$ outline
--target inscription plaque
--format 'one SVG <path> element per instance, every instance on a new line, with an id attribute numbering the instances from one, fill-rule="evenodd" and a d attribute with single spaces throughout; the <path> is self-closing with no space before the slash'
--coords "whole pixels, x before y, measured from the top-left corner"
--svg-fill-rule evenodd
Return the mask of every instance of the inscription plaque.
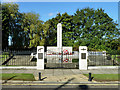
<path id="1" fill-rule="evenodd" d="M 38 53 L 38 59 L 43 59 L 43 53 Z"/>
<path id="2" fill-rule="evenodd" d="M 86 53 L 81 53 L 81 59 L 86 59 Z"/>

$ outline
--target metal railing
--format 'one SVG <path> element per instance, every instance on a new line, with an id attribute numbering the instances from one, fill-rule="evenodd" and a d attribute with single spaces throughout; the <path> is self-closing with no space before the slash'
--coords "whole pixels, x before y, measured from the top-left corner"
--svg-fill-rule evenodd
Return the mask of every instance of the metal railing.
<path id="1" fill-rule="evenodd" d="M 31 53 L 34 51 L 28 50 L 10 50 L 6 49 L 2 51 L 2 55 L 0 57 L 0 61 L 2 66 L 36 66 L 36 60 L 35 59 L 31 57 Z"/>
<path id="2" fill-rule="evenodd" d="M 47 69 L 51 68 L 49 69 L 54 68 L 58 68 L 69 69 L 73 69 L 80 68 L 78 66 L 79 62 L 79 58 L 75 59 L 72 59 L 73 54 L 71 53 L 73 52 L 69 52 L 65 53 L 64 52 L 60 53 L 52 53 L 50 54 L 46 52 L 45 55 L 46 53 L 45 58 L 46 56 L 45 61 L 45 66 Z"/>
<path id="3" fill-rule="evenodd" d="M 114 66 L 119 65 L 119 63 L 114 56 L 116 55 L 111 55 L 107 53 L 102 53 L 104 54 L 100 53 L 100 54 L 96 51 L 88 51 L 88 66 Z"/>

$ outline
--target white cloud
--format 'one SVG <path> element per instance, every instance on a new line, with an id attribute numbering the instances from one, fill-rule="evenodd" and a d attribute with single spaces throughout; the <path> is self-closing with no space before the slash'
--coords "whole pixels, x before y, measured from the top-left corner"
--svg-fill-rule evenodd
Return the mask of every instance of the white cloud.
<path id="1" fill-rule="evenodd" d="M 49 13 L 48 16 L 56 16 L 58 13 L 63 14 L 62 12 L 58 12 L 58 11 L 54 13 Z"/>
<path id="2" fill-rule="evenodd" d="M 47 15 L 52 16 L 54 15 L 54 13 L 50 13 Z"/>

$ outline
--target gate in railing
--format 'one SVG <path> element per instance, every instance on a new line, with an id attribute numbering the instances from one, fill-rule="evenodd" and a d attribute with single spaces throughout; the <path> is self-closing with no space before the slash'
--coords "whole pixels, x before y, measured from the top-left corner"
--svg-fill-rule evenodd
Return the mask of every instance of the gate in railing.
<path id="1" fill-rule="evenodd" d="M 77 55 L 77 59 L 75 56 L 73 52 L 69 52 L 65 51 L 67 52 L 62 51 L 61 53 L 55 53 L 47 54 L 49 53 L 45 52 L 45 68 L 49 69 L 53 69 L 51 68 L 56 69 L 61 69 L 59 68 L 68 69 L 78 69 L 79 68 L 78 64 L 79 66 L 79 58 Z"/>
<path id="2" fill-rule="evenodd" d="M 34 51 L 28 50 L 4 50 L 3 49 L 2 54 L 0 57 L 1 65 L 4 66 L 36 66 L 37 59 L 33 58 L 31 55 L 31 53 Z"/>

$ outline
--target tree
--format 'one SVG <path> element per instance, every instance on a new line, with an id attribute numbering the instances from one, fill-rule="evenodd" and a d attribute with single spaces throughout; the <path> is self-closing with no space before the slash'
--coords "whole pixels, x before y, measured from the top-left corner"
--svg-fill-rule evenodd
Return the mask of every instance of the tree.
<path id="1" fill-rule="evenodd" d="M 22 37 L 20 33 L 21 33 L 20 23 L 19 23 L 21 20 L 21 13 L 18 12 L 18 9 L 20 7 L 16 4 L 10 3 L 3 3 L 2 6 L 2 41 L 4 41 L 3 45 L 2 43 L 3 48 L 8 47 L 8 38 L 11 37 L 12 37 L 12 43 L 13 47 L 17 47 L 15 48 L 22 46 L 22 43 L 18 41 L 22 41 L 22 38 L 20 37 Z"/>
<path id="2" fill-rule="evenodd" d="M 23 16 L 24 14 L 22 21 L 23 19 L 22 23 L 22 27 L 24 31 L 24 37 L 25 35 L 24 42 L 25 40 L 24 45 L 24 46 L 28 48 L 29 46 L 29 48 L 34 47 L 36 47 L 41 44 L 39 43 L 42 43 L 41 40 L 42 37 L 41 37 L 43 33 L 42 32 L 43 29 L 42 28 L 43 26 L 42 25 L 43 21 L 39 20 L 39 14 L 34 13 L 30 12 L 28 13 L 24 13 Z"/>
<path id="3" fill-rule="evenodd" d="M 105 12 L 104 14 L 104 10 L 100 9 L 95 10 L 88 8 L 87 8 L 80 10 L 78 9 L 74 15 L 74 17 L 73 22 L 75 26 L 74 30 L 75 29 L 74 37 L 73 37 L 79 45 L 79 46 L 81 45 L 85 45 L 89 47 L 90 48 L 98 49 L 103 50 L 108 50 L 108 48 L 115 49 L 116 49 L 116 47 L 112 47 L 112 45 L 113 41 L 115 46 L 116 45 L 118 44 L 114 42 L 114 38 L 115 40 L 119 35 L 119 31 L 117 27 L 117 25 L 113 20 L 113 19 L 109 17 Z"/>
<path id="4" fill-rule="evenodd" d="M 73 22 L 72 18 L 73 19 L 71 15 L 69 15 L 66 13 L 62 14 L 62 16 L 59 12 L 56 17 L 48 20 L 48 21 L 45 22 L 49 23 L 49 29 L 47 34 L 48 36 L 47 40 L 49 40 L 48 44 L 46 45 L 55 45 L 53 46 L 57 45 L 57 25 L 58 23 L 62 23 L 62 38 L 63 46 L 72 46 L 74 43 L 74 41 L 72 37 L 73 35 L 73 25 L 72 20 Z"/>
<path id="5" fill-rule="evenodd" d="M 2 7 L 0 3 L 0 36 L 2 37 Z M 0 52 L 2 50 L 2 39 L 1 37 L 0 40 Z M 2 53 L 0 53 L 0 54 L 1 54 Z"/>
<path id="6" fill-rule="evenodd" d="M 51 46 L 56 46 L 57 44 L 57 25 L 58 23 L 62 23 L 62 45 L 65 46 L 72 46 L 78 50 L 78 47 L 83 45 L 88 46 L 89 49 L 94 50 L 92 49 L 99 50 L 108 50 L 106 51 L 115 50 L 119 50 L 120 44 L 119 38 L 120 32 L 120 30 L 117 28 L 118 24 L 114 22 L 112 18 L 111 18 L 101 9 L 94 10 L 93 8 L 87 8 L 79 10 L 79 9 L 72 15 L 67 14 L 66 12 L 62 14 L 58 13 L 55 17 L 45 22 L 41 21 L 39 18 L 40 15 L 33 12 L 25 13 L 20 13 L 19 10 L 19 6 L 18 4 L 8 3 L 4 3 L 2 6 L 2 41 L 4 41 L 3 45 L 3 48 L 8 47 L 8 38 L 11 37 L 12 39 L 12 47 L 15 48 L 29 48 L 36 47 L 39 45 L 46 46 L 44 47 Z"/>
<path id="7" fill-rule="evenodd" d="M 3 33 L 2 38 L 3 40 L 1 41 L 4 41 L 3 46 L 2 44 L 3 48 L 9 47 L 8 46 L 8 40 L 10 36 L 12 38 L 11 43 L 12 43 L 11 47 L 15 49 L 26 48 L 37 47 L 37 45 L 41 45 L 40 42 L 42 38 L 42 33 L 43 29 L 42 27 L 43 21 L 39 20 L 39 14 L 33 13 L 34 12 L 24 13 L 20 13 L 19 10 L 19 6 L 18 4 L 8 3 L 4 3 L 2 6 L 2 27 L 3 25 L 2 31 L 2 35 Z"/>

